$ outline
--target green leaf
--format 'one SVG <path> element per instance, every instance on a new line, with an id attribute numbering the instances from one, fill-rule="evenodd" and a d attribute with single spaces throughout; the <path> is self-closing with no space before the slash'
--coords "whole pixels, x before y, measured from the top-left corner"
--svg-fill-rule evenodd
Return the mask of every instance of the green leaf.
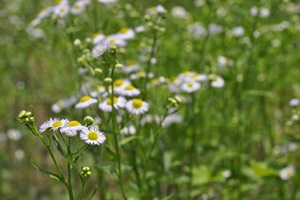
<path id="1" fill-rule="evenodd" d="M 88 199 L 89 200 L 93 200 L 91 199 L 95 196 L 97 189 L 97 185 L 96 185 L 94 190 L 92 194 Z"/>
<path id="2" fill-rule="evenodd" d="M 33 165 L 38 171 L 47 176 L 63 183 L 65 183 L 64 180 L 64 178 L 60 176 L 59 175 L 54 173 L 41 168 L 42 167 L 40 167 L 33 162 L 32 163 Z"/>
<path id="3" fill-rule="evenodd" d="M 174 195 L 174 193 L 171 194 L 166 197 L 165 197 L 162 199 L 160 200 L 170 200 Z"/>
<path id="4" fill-rule="evenodd" d="M 263 177 L 277 176 L 278 174 L 279 173 L 275 170 L 270 168 L 264 163 L 253 163 L 252 167 L 252 171 L 253 170 L 255 175 L 258 177 L 265 178 Z"/>
<path id="5" fill-rule="evenodd" d="M 133 136 L 126 137 L 119 142 L 119 143 L 120 148 L 121 146 L 126 144 L 127 143 L 131 142 L 133 140 L 137 139 L 137 136 L 133 135 Z"/>
<path id="6" fill-rule="evenodd" d="M 192 181 L 193 185 L 203 185 L 209 183 L 211 180 L 211 174 L 208 167 L 207 167 L 203 165 L 195 168 L 193 168 L 192 172 L 193 176 Z"/>
<path id="7" fill-rule="evenodd" d="M 56 136 L 53 136 L 53 140 L 56 148 L 58 150 L 62 156 L 66 158 L 67 156 L 67 154 L 63 149 Z"/>

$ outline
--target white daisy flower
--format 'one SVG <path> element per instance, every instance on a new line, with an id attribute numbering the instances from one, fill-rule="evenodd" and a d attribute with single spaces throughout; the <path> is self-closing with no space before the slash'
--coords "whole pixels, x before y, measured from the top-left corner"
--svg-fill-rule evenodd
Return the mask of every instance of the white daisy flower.
<path id="1" fill-rule="evenodd" d="M 282 180 L 287 180 L 291 178 L 291 177 L 295 175 L 295 170 L 294 166 L 290 165 L 286 167 L 282 169 L 281 168 L 279 175 Z"/>
<path id="2" fill-rule="evenodd" d="M 99 108 L 104 111 L 109 112 L 113 111 L 112 110 L 112 103 L 114 107 L 117 110 L 121 108 L 124 108 L 126 104 L 126 100 L 125 98 L 120 96 L 121 97 L 113 97 L 113 103 L 112 100 L 109 96 L 104 102 L 103 102 L 99 104 Z"/>
<path id="3" fill-rule="evenodd" d="M 119 39 L 127 40 L 132 39 L 135 37 L 135 33 L 133 29 L 129 28 L 123 28 L 114 36 L 117 37 Z"/>
<path id="4" fill-rule="evenodd" d="M 69 97 L 71 98 L 64 98 L 57 101 L 56 103 L 51 106 L 51 110 L 55 113 L 59 113 L 60 112 L 64 109 L 68 108 L 75 104 L 77 102 L 77 98 L 74 96 Z"/>
<path id="5" fill-rule="evenodd" d="M 92 50 L 92 55 L 95 57 L 99 57 L 103 55 L 108 48 L 107 45 L 103 44 L 99 44 L 95 46 Z"/>
<path id="6" fill-rule="evenodd" d="M 86 2 L 82 1 L 78 1 L 76 2 L 75 2 L 73 6 L 71 8 L 71 13 L 75 15 L 77 15 L 85 11 L 86 7 Z"/>
<path id="7" fill-rule="evenodd" d="M 189 81 L 191 82 L 187 82 L 183 83 L 181 87 L 182 91 L 189 93 L 191 93 L 195 92 L 201 88 L 201 84 L 197 82 L 193 81 Z"/>
<path id="8" fill-rule="evenodd" d="M 127 43 L 125 39 L 120 38 L 118 34 L 112 34 L 114 35 L 107 36 L 105 39 L 104 43 L 108 46 L 111 47 L 109 46 L 115 45 L 119 47 L 124 47 L 128 44 Z"/>
<path id="9" fill-rule="evenodd" d="M 69 13 L 70 7 L 68 4 L 69 3 L 61 3 L 56 6 L 55 7 L 53 13 L 55 17 L 58 17 L 63 18 Z"/>
<path id="10" fill-rule="evenodd" d="M 79 103 L 78 102 L 75 106 L 75 108 L 80 109 L 88 107 L 96 103 L 97 103 L 97 99 L 92 98 L 89 96 L 84 96 L 80 98 Z"/>
<path id="11" fill-rule="evenodd" d="M 126 61 L 128 62 L 123 66 L 122 71 L 128 74 L 129 73 L 130 73 L 140 70 L 140 67 L 138 63 L 135 62 L 137 61 L 132 60 L 128 60 L 130 61 Z"/>
<path id="12" fill-rule="evenodd" d="M 181 123 L 183 121 L 183 117 L 179 114 L 178 113 L 174 113 L 174 114 L 169 115 L 164 119 L 162 123 L 162 127 L 167 127 L 173 124 L 177 123 Z"/>
<path id="13" fill-rule="evenodd" d="M 215 75 L 211 75 L 210 77 L 211 85 L 212 87 L 219 88 L 223 87 L 225 84 L 225 82 L 223 78 L 219 76 Z"/>
<path id="14" fill-rule="evenodd" d="M 142 114 L 148 111 L 149 109 L 149 104 L 146 102 L 145 102 L 140 99 L 135 99 L 128 101 L 126 104 L 126 109 L 132 114 L 133 114 L 137 115 Z"/>
<path id="15" fill-rule="evenodd" d="M 122 89 L 118 91 L 119 94 L 123 96 L 127 96 L 131 97 L 134 96 L 138 96 L 140 94 L 140 90 L 139 90 L 132 85 L 128 85 L 122 88 Z"/>
<path id="16" fill-rule="evenodd" d="M 125 79 L 116 79 L 113 83 L 114 87 L 114 91 L 119 94 L 120 94 L 120 91 L 122 91 L 124 87 L 128 86 L 126 85 L 131 85 L 131 82 L 129 80 Z"/>
<path id="17" fill-rule="evenodd" d="M 82 130 L 80 134 L 80 138 L 86 142 L 87 144 L 94 145 L 99 145 L 104 143 L 106 139 L 105 135 L 100 131 L 97 128 L 93 127 L 89 127 L 91 128 L 86 128 Z"/>
<path id="18" fill-rule="evenodd" d="M 105 37 L 105 35 L 98 33 L 94 33 L 92 36 L 92 41 L 94 45 L 96 45 L 104 41 Z"/>
<path id="19" fill-rule="evenodd" d="M 81 123 L 75 120 L 72 120 L 67 123 L 65 127 L 61 128 L 60 131 L 61 133 L 65 133 L 68 137 L 73 137 L 77 135 L 77 131 L 81 131 L 87 127 L 82 126 Z"/>
<path id="20" fill-rule="evenodd" d="M 63 119 L 53 118 L 55 119 L 49 118 L 51 119 L 45 122 L 40 126 L 39 131 L 41 133 L 46 131 L 47 130 L 55 131 L 66 126 L 67 125 L 69 121 L 67 119 Z"/>

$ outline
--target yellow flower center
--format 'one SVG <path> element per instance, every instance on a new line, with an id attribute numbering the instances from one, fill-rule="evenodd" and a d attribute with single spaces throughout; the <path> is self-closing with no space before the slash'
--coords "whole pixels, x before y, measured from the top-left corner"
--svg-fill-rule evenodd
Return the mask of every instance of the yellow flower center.
<path id="1" fill-rule="evenodd" d="M 158 83 L 158 79 L 154 78 L 156 79 L 152 79 L 151 82 L 153 84 L 157 84 Z"/>
<path id="2" fill-rule="evenodd" d="M 126 28 L 123 28 L 119 31 L 124 34 L 128 32 L 130 30 Z"/>
<path id="3" fill-rule="evenodd" d="M 95 38 L 101 34 L 98 33 L 93 33 L 92 38 Z"/>
<path id="4" fill-rule="evenodd" d="M 109 105 L 113 105 L 112 104 L 111 98 L 108 98 L 106 102 L 108 106 Z M 113 103 L 116 104 L 118 100 L 117 97 L 113 97 Z"/>
<path id="5" fill-rule="evenodd" d="M 130 66 L 132 66 L 136 64 L 137 63 L 133 60 L 130 60 L 126 63 Z"/>
<path id="6" fill-rule="evenodd" d="M 85 102 L 91 99 L 91 97 L 89 96 L 83 96 L 82 98 L 81 96 L 80 102 Z"/>
<path id="7" fill-rule="evenodd" d="M 146 73 L 143 71 L 139 71 L 137 74 L 139 75 L 137 76 L 144 77 L 146 76 Z"/>
<path id="8" fill-rule="evenodd" d="M 131 85 L 129 85 L 125 87 L 125 90 L 131 90 L 135 89 L 135 87 Z"/>
<path id="9" fill-rule="evenodd" d="M 90 140 L 97 140 L 99 136 L 98 135 L 97 133 L 92 131 L 91 133 L 90 131 L 87 135 L 87 138 Z"/>
<path id="10" fill-rule="evenodd" d="M 62 0 L 55 0 L 55 4 L 57 5 L 61 3 Z"/>
<path id="11" fill-rule="evenodd" d="M 134 99 L 132 102 L 133 107 L 138 108 L 140 108 L 142 106 L 143 102 L 141 99 Z"/>
<path id="12" fill-rule="evenodd" d="M 194 84 L 192 83 L 188 83 L 187 87 L 188 86 L 190 88 L 194 86 Z"/>
<path id="13" fill-rule="evenodd" d="M 114 81 L 114 85 L 117 86 L 121 86 L 122 85 L 124 81 L 121 79 L 117 79 Z"/>
<path id="14" fill-rule="evenodd" d="M 63 123 L 60 121 L 55 121 L 52 125 L 54 128 L 61 127 Z"/>
<path id="15" fill-rule="evenodd" d="M 74 121 L 70 121 L 67 126 L 69 127 L 80 126 L 81 125 L 78 121 L 72 120 Z"/>
<path id="16" fill-rule="evenodd" d="M 200 73 L 194 72 L 196 73 L 193 73 L 192 77 L 194 78 L 200 75 L 198 74 Z"/>

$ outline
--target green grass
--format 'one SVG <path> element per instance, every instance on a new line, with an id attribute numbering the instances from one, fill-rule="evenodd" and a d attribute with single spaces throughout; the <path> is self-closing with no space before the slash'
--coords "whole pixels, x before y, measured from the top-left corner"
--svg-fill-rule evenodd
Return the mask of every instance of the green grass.
<path id="1" fill-rule="evenodd" d="M 0 17 L 0 70 L 1 74 L 0 125 L 0 132 L 6 136 L 9 129 L 19 129 L 23 136 L 18 142 L 8 138 L 0 142 L 0 161 L 2 165 L 0 172 L 0 194 L 5 200 L 16 199 L 68 199 L 67 191 L 56 182 L 41 174 L 32 165 L 32 161 L 51 171 L 55 169 L 47 152 L 34 136 L 18 123 L 16 117 L 21 110 L 31 110 L 30 105 L 34 106 L 37 127 L 50 118 L 58 117 L 81 121 L 86 116 L 101 117 L 102 121 L 99 127 L 107 137 L 107 142 L 99 147 L 93 147 L 81 158 L 80 165 L 76 165 L 75 170 L 86 165 L 91 166 L 93 173 L 89 181 L 86 193 L 90 194 L 97 183 L 98 189 L 95 199 L 122 199 L 120 177 L 120 170 L 126 196 L 138 199 L 163 199 L 171 195 L 170 199 L 207 199 L 299 199 L 299 146 L 295 150 L 283 151 L 290 142 L 299 145 L 298 124 L 287 126 L 293 114 L 298 112 L 298 108 L 289 107 L 289 100 L 300 95 L 299 81 L 300 76 L 299 61 L 299 15 L 287 12 L 287 8 L 297 3 L 293 1 L 235 1 L 207 0 L 204 6 L 196 7 L 192 1 L 120 1 L 112 10 L 94 0 L 85 12 L 77 16 L 68 16 L 65 26 L 59 26 L 50 18 L 44 20 L 38 27 L 45 31 L 46 39 L 33 39 L 28 36 L 26 29 L 42 7 L 53 5 L 51 1 L 4 1 Z M 183 122 L 164 128 L 154 123 L 144 126 L 139 123 L 142 117 L 132 117 L 126 111 L 121 122 L 114 125 L 114 115 L 100 110 L 96 104 L 87 109 L 79 110 L 73 106 L 57 114 L 51 112 L 51 106 L 60 99 L 79 94 L 83 82 L 87 82 L 92 86 L 99 84 L 105 85 L 104 78 L 110 77 L 109 71 L 115 62 L 107 53 L 106 63 L 92 61 L 92 70 L 96 67 L 103 69 L 103 74 L 95 77 L 90 73 L 80 76 L 77 72 L 80 65 L 77 61 L 84 51 L 73 45 L 74 39 L 79 39 L 84 43 L 86 38 L 97 32 L 109 35 L 117 32 L 123 27 L 135 27 L 145 23 L 144 15 L 147 8 L 162 4 L 168 10 L 163 23 L 158 25 L 166 29 L 153 37 L 153 32 L 147 31 L 136 35 L 117 56 L 118 63 L 125 64 L 128 59 L 139 60 L 141 53 L 156 41 L 156 51 L 152 53 L 158 62 L 150 68 L 156 77 L 162 76 L 171 79 L 184 71 L 194 71 L 200 73 L 216 73 L 226 81 L 223 88 L 212 88 L 208 82 L 202 83 L 201 89 L 191 94 L 182 94 L 192 102 L 181 104 L 178 112 L 183 118 Z M 167 99 L 174 96 L 165 84 L 148 89 L 144 87 L 145 79 L 132 81 L 142 92 L 141 97 L 150 104 L 149 113 L 162 116 L 168 103 Z M 195 39 L 187 31 L 187 26 L 198 21 L 207 29 L 210 23 L 222 25 L 222 32 L 216 35 L 208 35 Z M 265 18 L 249 15 L 252 6 L 270 8 L 270 16 Z M 131 124 L 135 125 L 137 132 L 135 136 L 118 135 L 120 125 Z M 295 166 L 295 175 L 288 180 L 279 179 L 279 171 L 289 165 Z M 186 19 L 178 19 L 171 14 L 173 6 L 184 6 L 190 17 Z M 234 65 L 223 71 L 219 70 L 217 59 L 221 54 L 234 62 Z M 229 37 L 229 31 L 236 26 L 243 26 L 245 33 L 240 37 Z M 116 70 L 113 79 L 130 77 Z M 16 159 L 15 152 L 21 149 L 24 153 L 24 158 Z M 139 62 L 144 70 L 149 69 L 149 61 Z M 53 151 L 62 166 L 64 162 L 58 151 Z M 231 175 L 228 179 L 221 175 L 224 170 L 230 170 Z M 116 143 L 126 143 L 120 147 L 118 154 L 109 151 L 116 151 Z M 279 24 L 283 26 L 288 23 L 287 28 L 276 30 Z M 74 191 L 77 185 L 79 179 L 75 178 Z M 99 102 L 103 101 L 104 97 L 98 96 Z M 85 47 L 90 49 L 93 45 L 89 44 Z"/>

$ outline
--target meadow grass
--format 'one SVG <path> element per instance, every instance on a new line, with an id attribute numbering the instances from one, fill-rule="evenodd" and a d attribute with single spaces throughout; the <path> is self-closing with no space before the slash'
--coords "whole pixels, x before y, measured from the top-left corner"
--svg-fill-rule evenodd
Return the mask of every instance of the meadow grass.
<path id="1" fill-rule="evenodd" d="M 238 1 L 207 0 L 203 1 L 120 1 L 110 4 L 101 3 L 95 0 L 87 1 L 85 10 L 81 13 L 63 15 L 62 10 L 55 16 L 55 11 L 35 25 L 33 23 L 41 9 L 56 5 L 53 1 L 34 1 L 15 0 L 5 1 L 0 13 L 1 55 L 0 64 L 2 97 L 0 101 L 0 152 L 1 166 L 0 196 L 7 199 L 87 199 L 93 194 L 95 199 L 280 199 L 299 199 L 299 148 L 298 123 L 299 119 L 298 99 L 300 95 L 299 77 L 299 3 L 290 0 Z M 40 126 L 51 118 L 76 120 L 84 126 L 74 132 L 80 137 L 70 137 L 70 132 L 64 132 L 62 127 L 57 129 L 48 123 L 45 131 Z M 104 133 L 106 140 L 102 142 L 88 138 L 83 139 L 84 133 L 98 130 Z M 140 92 L 129 97 L 124 88 L 132 84 Z M 140 73 L 128 72 L 135 63 L 139 66 Z M 103 40 L 96 41 L 95 33 L 103 34 Z M 81 99 L 84 95 L 94 99 L 94 103 Z M 126 30 L 121 28 L 136 29 L 133 37 Z M 85 116 L 90 116 L 94 122 L 90 123 Z M 18 122 L 17 117 L 29 130 Z M 294 103 L 288 103 L 294 98 Z"/>

